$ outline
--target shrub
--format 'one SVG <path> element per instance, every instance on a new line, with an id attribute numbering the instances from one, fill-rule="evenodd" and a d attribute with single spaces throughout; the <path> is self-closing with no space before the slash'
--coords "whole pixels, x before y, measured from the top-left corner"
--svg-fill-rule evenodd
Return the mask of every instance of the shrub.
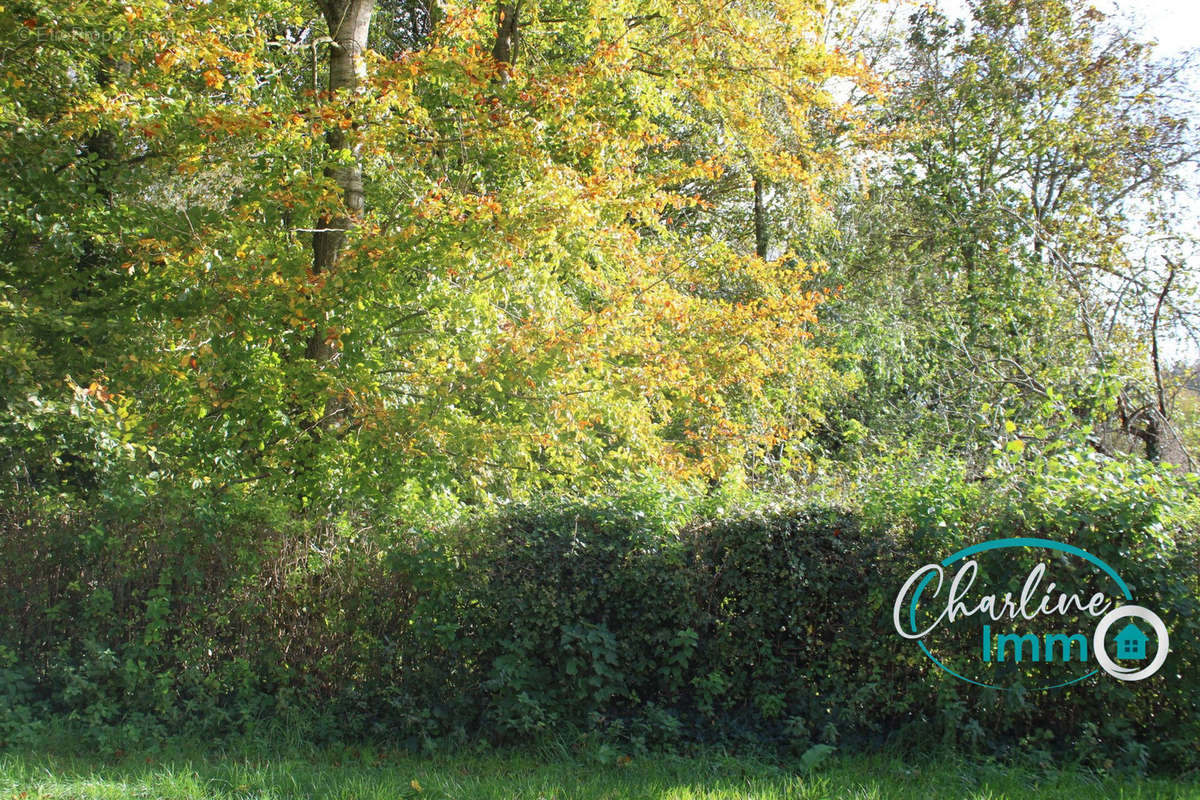
<path id="1" fill-rule="evenodd" d="M 456 553 L 434 548 L 397 557 L 425 590 L 414 620 L 419 642 L 422 638 L 458 681 L 442 685 L 443 692 L 465 698 L 473 726 L 503 739 L 543 735 L 563 727 L 626 726 L 651 702 L 661 731 L 677 726 L 669 706 L 684 687 L 695 648 L 700 610 L 688 548 L 676 532 L 676 515 L 662 513 L 673 504 L 639 497 L 588 504 L 573 502 L 513 508 L 462 539 Z"/>
<path id="2" fill-rule="evenodd" d="M 84 734 L 111 747 L 180 732 L 226 735 L 282 724 L 311 738 L 390 737 L 413 749 L 483 737 L 504 742 L 567 734 L 635 749 L 714 741 L 804 753 L 815 747 L 963 748 L 997 755 L 1078 760 L 1090 766 L 1194 765 L 1200 726 L 1200 546 L 1194 533 L 1193 482 L 1141 464 L 1065 454 L 983 481 L 966 481 L 947 463 L 876 483 L 857 510 L 754 501 L 753 509 L 698 517 L 689 501 L 650 486 L 611 499 L 543 501 L 453 526 L 414 528 L 388 538 L 349 521 L 316 529 L 218 502 L 145 501 L 135 514 L 97 510 L 68 516 L 10 508 L 0 543 L 0 579 L 10 590 L 0 600 L 0 693 L 10 709 L 0 720 L 0 738 L 22 735 L 46 715 L 69 717 Z M 1033 673 L 1021 666 L 1008 693 L 972 686 L 945 675 L 891 628 L 895 592 L 914 569 L 977 540 L 1031 535 L 1076 544 L 1114 564 L 1144 604 L 1158 610 L 1172 631 L 1172 653 L 1163 672 L 1136 685 L 1098 678 L 1054 692 L 1029 691 Z"/>
<path id="3" fill-rule="evenodd" d="M 386 635 L 404 627 L 413 601 L 411 590 L 383 566 L 378 546 L 337 527 L 317 533 L 277 526 L 244 510 L 161 499 L 138 507 L 98 508 L 85 513 L 49 515 L 30 508 L 11 508 L 0 517 L 0 582 L 9 589 L 0 600 L 0 652 L 14 654 L 17 669 L 34 684 L 33 699 L 45 710 L 71 719 L 86 733 L 109 744 L 188 730 L 205 735 L 237 733 L 286 710 L 289 696 L 311 697 L 310 709 L 334 700 L 389 662 Z"/>

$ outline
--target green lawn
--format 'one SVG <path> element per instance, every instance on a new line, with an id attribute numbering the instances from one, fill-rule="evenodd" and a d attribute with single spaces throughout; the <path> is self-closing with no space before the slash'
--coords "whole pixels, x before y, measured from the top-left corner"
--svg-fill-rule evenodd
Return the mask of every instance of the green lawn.
<path id="1" fill-rule="evenodd" d="M 569 758 L 556 759 L 516 753 L 427 758 L 397 755 L 364 748 L 257 757 L 241 753 L 124 755 L 118 759 L 59 755 L 29 751 L 0 753 L 0 800 L 46 798 L 133 798 L 255 800 L 294 798 L 331 798 L 341 800 L 396 800 L 400 798 L 477 798 L 545 800 L 570 797 L 585 800 L 691 800 L 725 798 L 934 798 L 1025 798 L 1084 800 L 1114 800 L 1118 798 L 1200 798 L 1200 785 L 1195 777 L 1181 780 L 1102 777 L 1082 772 L 1046 772 L 953 760 L 914 766 L 883 757 L 830 759 L 808 774 L 761 762 L 717 756 L 706 758 L 658 757 L 634 758 L 623 764 L 602 765 Z"/>

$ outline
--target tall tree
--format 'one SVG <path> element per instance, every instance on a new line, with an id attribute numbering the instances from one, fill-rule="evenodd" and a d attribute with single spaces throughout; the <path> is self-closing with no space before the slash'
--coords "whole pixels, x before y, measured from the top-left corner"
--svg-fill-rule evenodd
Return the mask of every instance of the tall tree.
<path id="1" fill-rule="evenodd" d="M 984 446 L 1011 438 L 1009 414 L 1069 430 L 1094 424 L 1092 443 L 1101 449 L 1113 446 L 1104 430 L 1113 423 L 1128 433 L 1151 434 L 1108 403 L 1131 404 L 1151 374 L 1130 337 L 1149 336 L 1149 315 L 1139 305 L 1155 294 L 1132 255 L 1138 242 L 1160 229 L 1197 149 L 1193 130 L 1171 98 L 1183 65 L 1153 61 L 1149 47 L 1085 3 L 1074 0 L 980 0 L 970 3 L 971 26 L 954 23 L 930 8 L 916 12 L 883 121 L 905 131 L 906 142 L 863 194 L 847 196 L 841 228 L 847 233 L 831 260 L 844 266 L 832 279 L 847 286 L 846 300 L 833 310 L 865 358 L 868 380 L 881 392 L 870 403 L 886 409 L 889 420 L 939 420 L 939 438 L 949 432 Z M 1050 434 L 1025 432 L 1028 441 L 1045 440 Z"/>
<path id="2" fill-rule="evenodd" d="M 772 175 L 822 171 L 831 161 L 807 135 L 809 121 L 836 106 L 821 88 L 838 61 L 818 44 L 821 18 L 806 2 L 762 1 L 751 16 L 716 16 L 707 4 L 638 0 L 473 4 L 380 0 L 329 0 L 317 8 L 290 0 L 245 0 L 236 4 L 109 6 L 91 16 L 119 33 L 125 70 L 108 85 L 61 80 L 67 89 L 48 99 L 6 74 L 4 110 L 23 134 L 1 143 L 7 163 L 45 163 L 22 174 L 17 198 L 2 207 L 5 280 L 21 334 L 2 343 L 25 374 L 8 385 L 54 393 L 69 374 L 90 404 L 116 416 L 145 477 L 228 492 L 261 491 L 328 509 L 405 492 L 439 491 L 479 500 L 556 485 L 593 486 L 647 470 L 681 480 L 718 476 L 764 446 L 805 434 L 822 394 L 838 380 L 827 353 L 809 346 L 819 295 L 797 290 L 812 270 L 798 259 L 767 260 L 715 230 L 698 236 L 679 221 L 706 202 L 687 187 L 730 170 L 718 154 L 698 156 L 677 148 L 675 134 L 692 123 L 738 140 Z M 78 310 L 78 331 L 105 325 L 105 345 L 28 359 L 44 311 L 38 300 L 85 232 L 110 249 L 101 303 Z M 113 131 L 117 160 L 104 170 L 111 202 L 96 202 L 76 176 L 77 144 L 98 131 Z M 110 38 L 96 37 L 51 60 L 66 77 L 108 55 Z M 38 5 L 50 19 L 76 19 L 66 2 Z M 768 112 L 760 102 L 774 86 L 786 92 Z"/>

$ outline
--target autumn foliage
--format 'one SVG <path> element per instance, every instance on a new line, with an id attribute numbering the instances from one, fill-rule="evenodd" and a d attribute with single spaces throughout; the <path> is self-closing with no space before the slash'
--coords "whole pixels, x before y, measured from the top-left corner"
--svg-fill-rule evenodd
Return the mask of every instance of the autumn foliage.
<path id="1" fill-rule="evenodd" d="M 839 113 L 824 84 L 851 67 L 819 45 L 820 9 L 802 2 L 765 2 L 725 14 L 703 3 L 648 2 L 546 3 L 527 9 L 512 65 L 494 59 L 495 8 L 478 4 L 439 4 L 430 28 L 408 49 L 367 49 L 356 89 L 329 90 L 324 73 L 330 32 L 314 9 L 287 3 L 153 3 L 74 10 L 66 4 L 32 5 L 19 24 L 22 47 L 6 58 L 5 162 L 39 156 L 6 191 L 7 209 L 32 209 L 8 239 L 7 361 L 20 353 L 20 395 L 59 398 L 68 374 L 102 413 L 115 411 L 131 445 L 168 475 L 223 487 L 264 482 L 306 498 L 400 485 L 413 478 L 482 498 L 565 481 L 608 480 L 654 468 L 678 477 L 715 476 L 779 450 L 809 429 L 819 399 L 836 381 L 828 354 L 811 341 L 821 296 L 811 279 L 819 266 L 784 250 L 765 260 L 733 242 L 689 229 L 684 216 L 707 201 L 688 187 L 751 160 L 765 172 L 815 187 L 835 162 L 826 133 Z M 334 269 L 314 270 L 313 239 L 341 215 L 350 221 Z M 350 210 L 334 177 L 347 165 L 362 169 L 366 208 Z M 63 88 L 49 96 L 27 78 L 30 68 Z"/>

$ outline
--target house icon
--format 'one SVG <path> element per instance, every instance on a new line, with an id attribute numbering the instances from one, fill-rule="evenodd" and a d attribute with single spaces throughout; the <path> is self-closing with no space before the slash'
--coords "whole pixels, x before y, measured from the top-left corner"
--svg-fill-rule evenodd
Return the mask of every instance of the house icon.
<path id="1" fill-rule="evenodd" d="M 1116 635 L 1115 640 L 1117 644 L 1117 659 L 1146 659 L 1146 644 L 1148 637 L 1135 625 L 1131 622 Z"/>

